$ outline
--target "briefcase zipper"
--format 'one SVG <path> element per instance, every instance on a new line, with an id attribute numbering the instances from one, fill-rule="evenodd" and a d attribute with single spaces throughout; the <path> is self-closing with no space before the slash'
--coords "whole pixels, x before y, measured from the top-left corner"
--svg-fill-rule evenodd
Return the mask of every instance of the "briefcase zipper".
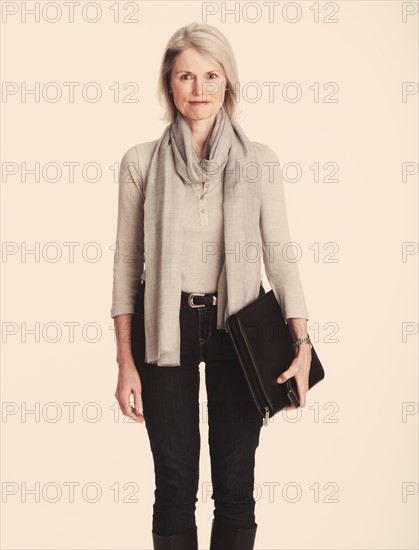
<path id="1" fill-rule="evenodd" d="M 243 369 L 245 375 L 248 380 L 248 384 L 249 386 L 254 399 L 257 403 L 259 407 L 259 409 L 262 409 L 262 403 L 260 399 L 256 396 L 251 384 L 249 382 L 248 376 L 246 371 L 247 370 Z M 265 414 L 263 418 L 263 424 L 264 426 L 268 426 L 269 422 L 269 414 L 270 410 L 268 406 L 263 407 L 265 408 Z M 232 339 L 233 341 L 234 343 L 234 339 Z"/>
<path id="2" fill-rule="evenodd" d="M 258 400 L 261 407 L 263 401 L 267 401 L 269 404 L 269 400 L 263 389 L 259 374 L 255 369 L 256 376 L 259 382 L 258 389 L 257 387 L 258 393 L 262 394 L 262 399 Z M 270 410 L 269 406 L 264 405 L 264 410 L 265 408 L 265 413 L 263 423 L 264 426 L 268 426 L 269 422 L 269 414 Z M 246 348 L 247 348 L 249 355 L 252 355 L 247 342 L 244 338 L 243 343 Z M 241 324 L 240 319 L 238 319 L 238 322 L 240 326 Z M 272 409 L 273 411 L 273 406 Z"/>
<path id="3" fill-rule="evenodd" d="M 269 423 L 269 414 L 270 410 L 268 406 L 264 406 L 265 412 L 265 414 L 263 418 L 263 425 L 268 427 Z M 262 408 L 262 403 L 258 397 L 256 396 L 250 383 L 249 382 L 249 386 L 254 399 L 257 402 L 260 409 Z M 247 379 L 248 379 L 247 373 L 244 369 L 244 373 Z"/>
<path id="4" fill-rule="evenodd" d="M 261 395 L 256 396 L 251 384 L 249 381 L 246 369 L 243 369 L 245 375 L 248 380 L 248 384 L 253 395 L 255 401 L 258 403 L 259 409 L 265 409 L 265 414 L 263 418 L 263 425 L 268 427 L 269 421 L 269 414 L 270 410 L 268 406 L 262 406 L 262 401 L 269 401 L 263 390 L 257 370 L 256 375 L 258 379 L 259 383 L 257 390 L 257 394 L 263 394 L 261 399 L 259 398 Z M 248 347 L 247 342 L 243 339 L 241 339 L 241 344 L 245 346 L 248 350 L 250 355 L 250 351 Z M 237 348 L 237 343 L 234 338 L 232 333 L 230 331 L 231 339 L 235 347 Z M 241 321 L 238 318 L 239 326 Z"/>
<path id="5" fill-rule="evenodd" d="M 266 412 L 264 418 L 264 426 L 267 426 L 269 423 L 269 407 L 266 407 L 265 405 L 265 410 Z"/>
<path id="6" fill-rule="evenodd" d="M 269 422 L 269 414 L 270 410 L 268 406 L 264 406 L 266 407 L 263 407 L 265 410 L 265 414 L 263 418 L 263 424 L 264 426 L 268 426 Z M 249 382 L 249 386 L 254 399 L 258 404 L 259 408 L 262 409 L 262 405 L 262 401 L 256 396 L 250 383 Z M 246 371 L 244 370 L 245 375 L 248 380 L 248 376 Z"/>

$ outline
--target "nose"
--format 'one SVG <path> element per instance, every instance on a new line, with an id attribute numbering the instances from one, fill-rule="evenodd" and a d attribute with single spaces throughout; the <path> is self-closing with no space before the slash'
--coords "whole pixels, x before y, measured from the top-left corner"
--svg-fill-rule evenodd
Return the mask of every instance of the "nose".
<path id="1" fill-rule="evenodd" d="M 203 83 L 203 79 L 199 77 L 195 77 L 193 88 L 193 94 L 201 99 L 205 99 L 204 94 Z"/>
<path id="2" fill-rule="evenodd" d="M 218 92 L 218 87 L 216 83 L 203 79 L 196 78 L 194 82 L 193 90 L 193 94 L 197 97 L 198 100 L 210 101 L 212 95 Z"/>

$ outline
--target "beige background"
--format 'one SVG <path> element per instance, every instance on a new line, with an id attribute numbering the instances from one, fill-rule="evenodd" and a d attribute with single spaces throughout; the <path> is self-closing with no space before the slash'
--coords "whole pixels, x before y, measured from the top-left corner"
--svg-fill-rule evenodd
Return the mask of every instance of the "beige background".
<path id="1" fill-rule="evenodd" d="M 302 247 L 300 271 L 310 315 L 309 330 L 326 372 L 326 379 L 310 391 L 306 408 L 288 416 L 279 414 L 262 430 L 256 470 L 257 549 L 413 549 L 418 547 L 418 453 L 417 296 L 418 13 L 403 18 L 403 10 L 414 11 L 417 2 L 335 2 L 298 2 L 299 19 L 291 23 L 284 18 L 282 1 L 271 23 L 267 6 L 259 2 L 260 16 L 255 22 L 256 3 L 240 3 L 236 21 L 232 15 L 223 20 L 221 4 L 211 4 L 219 11 L 205 20 L 225 32 L 235 51 L 242 83 L 256 82 L 263 94 L 254 102 L 254 88 L 240 98 L 240 122 L 250 139 L 266 142 L 276 151 L 283 165 L 294 162 L 301 172 L 296 181 L 285 181 L 291 235 Z M 159 65 L 165 44 L 175 30 L 193 21 L 203 21 L 202 2 L 137 2 L 118 2 L 122 20 L 115 22 L 116 2 L 98 1 L 101 13 L 96 23 L 85 20 L 95 14 L 76 6 L 72 23 L 65 8 L 55 24 L 53 8 L 35 22 L 33 16 L 21 17 L 22 3 L 6 3 L 18 11 L 6 18 L 3 5 L 2 42 L 2 79 L 13 92 L 2 99 L 3 224 L 2 361 L 2 549 L 151 549 L 151 518 L 154 486 L 152 457 L 144 425 L 123 421 L 114 398 L 117 374 L 114 337 L 110 314 L 117 197 L 116 164 L 132 144 L 159 138 L 166 124 L 155 95 Z M 208 548 L 212 508 L 205 411 L 206 395 L 201 363 L 201 483 L 197 513 L 200 548 Z M 103 96 L 91 103 L 80 92 L 87 82 L 96 82 Z M 288 101 L 281 95 L 285 84 L 293 82 L 302 90 L 298 101 Z M 47 101 L 47 83 L 55 83 L 63 95 L 57 102 Z M 139 85 L 132 104 L 123 100 L 134 88 L 123 89 L 130 81 Z M 266 82 L 280 82 L 274 100 L 270 103 Z M 54 170 L 43 172 L 48 163 L 56 163 L 63 173 L 53 182 Z M 77 82 L 74 101 L 69 101 L 65 82 Z M 40 97 L 22 94 L 23 88 L 33 89 L 39 83 Z M 24 162 L 30 171 L 38 164 L 39 178 L 30 173 L 23 180 Z M 335 182 L 324 180 L 333 171 L 326 163 L 336 163 Z M 78 163 L 71 179 L 64 163 Z M 402 163 L 408 163 L 412 174 L 403 179 Z M 410 83 L 411 94 L 403 100 L 403 83 Z M 119 86 L 122 98 L 115 102 L 112 90 Z M 89 162 L 102 170 L 94 182 L 95 169 L 87 166 Z M 139 22 L 122 22 L 129 12 Z M 68 242 L 77 243 L 72 259 Z M 313 180 L 316 163 L 319 167 L 319 181 Z M 75 322 L 73 338 L 67 324 Z M 403 257 L 403 242 L 411 252 Z M 68 486 L 75 482 L 73 499 Z M 289 19 L 297 14 L 290 6 Z"/>

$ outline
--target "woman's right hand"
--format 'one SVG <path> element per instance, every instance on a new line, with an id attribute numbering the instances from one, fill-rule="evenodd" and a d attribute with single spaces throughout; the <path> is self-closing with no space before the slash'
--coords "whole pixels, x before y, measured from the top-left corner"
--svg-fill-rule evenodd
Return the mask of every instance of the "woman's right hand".
<path id="1" fill-rule="evenodd" d="M 131 338 L 133 314 L 121 314 L 114 317 L 117 346 L 117 353 L 116 360 L 119 367 L 118 381 L 115 396 L 124 415 L 130 417 L 137 422 L 144 423 L 142 396 L 142 387 L 140 377 L 136 367 L 132 353 Z M 131 392 L 134 397 L 134 407 L 131 405 L 130 400 Z"/>
<path id="2" fill-rule="evenodd" d="M 130 417 L 137 422 L 143 423 L 145 421 L 143 413 L 142 392 L 142 387 L 140 377 L 132 357 L 125 360 L 119 364 L 119 371 L 116 391 L 115 396 L 119 404 L 121 410 L 124 415 Z M 131 405 L 130 400 L 131 392 L 134 397 L 134 406 Z"/>

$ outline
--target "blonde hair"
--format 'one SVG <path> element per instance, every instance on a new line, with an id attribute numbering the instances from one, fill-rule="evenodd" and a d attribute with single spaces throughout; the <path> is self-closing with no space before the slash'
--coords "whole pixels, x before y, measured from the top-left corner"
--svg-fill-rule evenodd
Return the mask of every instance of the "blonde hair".
<path id="1" fill-rule="evenodd" d="M 221 66 L 226 76 L 226 90 L 224 101 L 224 107 L 230 120 L 234 120 L 236 109 L 236 83 L 238 83 L 238 71 L 233 51 L 230 44 L 224 35 L 215 27 L 211 25 L 194 22 L 177 30 L 169 40 L 162 58 L 157 93 L 160 104 L 165 106 L 165 120 L 171 122 L 175 121 L 177 109 L 174 103 L 173 96 L 169 91 L 172 71 L 177 55 L 185 49 L 190 47 L 196 49 L 200 54 L 210 56 Z"/>

